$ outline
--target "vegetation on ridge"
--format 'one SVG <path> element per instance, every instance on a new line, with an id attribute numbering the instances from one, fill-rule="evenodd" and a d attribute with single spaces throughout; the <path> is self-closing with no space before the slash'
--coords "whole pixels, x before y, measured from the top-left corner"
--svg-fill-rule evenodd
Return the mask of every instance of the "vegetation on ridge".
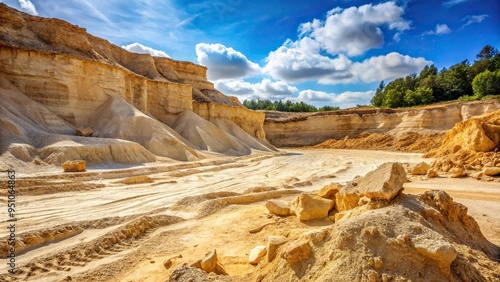
<path id="1" fill-rule="evenodd" d="M 371 101 L 372 106 L 391 108 L 424 105 L 437 102 L 456 100 L 476 100 L 489 95 L 496 95 L 500 94 L 500 52 L 495 48 L 487 44 L 476 56 L 476 61 L 471 65 L 469 61 L 465 60 L 452 66 L 448 69 L 444 68 L 440 71 L 433 65 L 429 66 L 425 66 L 418 76 L 416 73 L 407 76 L 398 78 L 386 85 L 383 80 L 377 89 L 375 94 Z"/>
<path id="2" fill-rule="evenodd" d="M 246 108 L 254 110 L 270 110 L 286 112 L 308 112 L 327 111 L 331 111 L 338 110 L 340 107 L 326 106 L 320 107 L 319 109 L 312 105 L 307 104 L 303 102 L 293 102 L 287 99 L 284 103 L 282 100 L 272 102 L 271 100 L 256 99 L 252 99 L 250 100 L 246 100 L 242 103 Z"/>

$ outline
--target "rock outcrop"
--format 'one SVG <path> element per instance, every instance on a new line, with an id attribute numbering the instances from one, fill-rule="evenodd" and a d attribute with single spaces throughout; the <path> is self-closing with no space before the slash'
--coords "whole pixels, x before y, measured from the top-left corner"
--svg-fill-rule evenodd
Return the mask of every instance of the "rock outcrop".
<path id="1" fill-rule="evenodd" d="M 454 177 L 459 177 L 476 173 L 484 172 L 485 168 L 491 168 L 486 171 L 492 176 L 489 172 L 496 168 L 500 168 L 500 110 L 496 112 L 473 118 L 463 122 L 457 123 L 454 128 L 447 133 L 441 146 L 425 155 L 424 157 L 430 157 L 437 158 L 432 165 L 432 169 L 439 171 Z"/>
<path id="2" fill-rule="evenodd" d="M 351 207 L 343 212 L 344 216 L 333 225 L 299 235 L 290 236 L 287 241 L 281 240 L 274 260 L 269 260 L 268 264 L 259 264 L 257 269 L 259 281 L 445 281 L 494 281 L 499 278 L 500 266 L 499 262 L 500 248 L 489 242 L 482 234 L 476 221 L 467 214 L 467 207 L 455 202 L 443 191 L 433 190 L 417 196 L 402 194 L 395 198 L 392 193 L 385 198 L 382 205 L 365 204 L 361 206 Z M 391 186 L 396 194 L 402 189 L 403 178 L 387 183 L 387 176 L 404 176 L 404 169 L 399 164 L 387 164 L 372 172 L 382 176 L 380 180 L 376 180 L 372 177 L 357 179 L 358 186 L 363 186 L 372 180 L 372 189 Z M 371 193 L 365 191 L 363 197 Z M 337 195 L 342 193 L 342 188 Z"/>
<path id="3" fill-rule="evenodd" d="M 353 138 L 365 134 L 379 134 L 379 136 L 373 136 L 369 143 L 382 142 L 381 138 L 399 138 L 411 133 L 424 135 L 440 133 L 451 129 L 458 122 L 470 119 L 472 117 L 500 110 L 500 102 L 494 99 L 483 101 L 432 106 L 418 109 L 378 109 L 374 108 L 343 110 L 330 112 L 304 113 L 299 114 L 293 113 L 266 112 L 266 119 L 264 124 L 267 140 L 275 146 L 280 147 L 312 146 L 326 141 L 330 139 L 340 141 L 346 138 Z M 349 148 L 349 144 L 335 144 L 334 148 Z M 401 144 L 395 144 L 396 149 Z M 418 150 L 418 145 L 413 149 Z M 368 149 L 370 144 L 366 144 Z M 393 140 L 384 140 L 388 142 Z"/>

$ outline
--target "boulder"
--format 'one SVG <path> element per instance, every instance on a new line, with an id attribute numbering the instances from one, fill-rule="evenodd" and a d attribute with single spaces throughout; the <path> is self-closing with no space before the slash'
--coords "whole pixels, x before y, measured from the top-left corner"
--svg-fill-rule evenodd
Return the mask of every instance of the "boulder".
<path id="1" fill-rule="evenodd" d="M 277 249 L 282 245 L 287 242 L 287 238 L 280 236 L 269 236 L 267 240 L 267 256 L 268 262 L 272 262 L 276 256 L 277 252 Z"/>
<path id="2" fill-rule="evenodd" d="M 303 193 L 296 198 L 293 202 L 294 211 L 297 216 L 301 221 L 305 221 L 318 219 L 322 219 L 327 217 L 329 212 L 335 205 L 334 201 L 317 196 L 309 194 Z"/>
<path id="3" fill-rule="evenodd" d="M 215 272 L 217 265 L 217 254 L 215 248 L 214 250 L 208 253 L 201 261 L 201 269 L 208 273 Z"/>
<path id="4" fill-rule="evenodd" d="M 455 168 L 450 169 L 448 172 L 449 177 L 452 178 L 457 178 L 465 176 L 466 174 L 462 168 L 455 167 Z"/>
<path id="5" fill-rule="evenodd" d="M 352 209 L 358 206 L 361 198 L 365 197 L 371 200 L 388 202 L 394 198 L 403 189 L 403 185 L 407 180 L 405 171 L 402 165 L 398 163 L 386 163 L 381 165 L 376 169 L 370 172 L 360 179 L 356 179 L 340 189 L 335 197 L 336 199 L 337 210 L 340 212 Z"/>
<path id="6" fill-rule="evenodd" d="M 430 168 L 430 167 L 427 163 L 423 162 L 419 162 L 421 163 L 416 164 L 410 168 L 410 173 L 413 175 L 426 175 Z"/>
<path id="7" fill-rule="evenodd" d="M 334 200 L 335 199 L 335 195 L 342 187 L 340 184 L 336 183 L 332 183 L 326 186 L 325 186 L 319 190 L 318 191 L 318 195 L 321 197 Z"/>
<path id="8" fill-rule="evenodd" d="M 80 128 L 76 129 L 76 135 L 79 136 L 87 137 L 92 135 L 93 131 L 91 128 L 87 127 L 85 128 Z"/>
<path id="9" fill-rule="evenodd" d="M 265 205 L 268 210 L 270 214 L 274 214 L 280 216 L 287 216 L 291 214 L 290 209 L 287 203 L 284 202 L 279 200 L 268 200 Z"/>
<path id="10" fill-rule="evenodd" d="M 486 175 L 491 176 L 495 176 L 500 175 L 500 167 L 485 167 L 483 170 L 483 174 Z"/>
<path id="11" fill-rule="evenodd" d="M 308 242 L 299 242 L 289 246 L 286 250 L 283 256 L 288 263 L 292 265 L 294 265 L 302 261 L 306 260 L 310 257 L 312 253 L 312 249 Z"/>
<path id="12" fill-rule="evenodd" d="M 249 255 L 249 259 L 248 259 L 250 264 L 256 264 L 266 255 L 267 251 L 267 247 L 263 245 L 259 245 L 261 246 L 255 246 L 257 247 L 253 248 Z"/>
<path id="13" fill-rule="evenodd" d="M 439 177 L 439 174 L 434 170 L 430 169 L 429 171 L 428 169 L 427 175 L 426 175 L 428 179 Z"/>
<path id="14" fill-rule="evenodd" d="M 61 164 L 62 169 L 63 167 L 64 172 L 85 172 L 86 170 L 86 161 L 84 160 L 77 160 L 73 161 L 68 161 Z"/>

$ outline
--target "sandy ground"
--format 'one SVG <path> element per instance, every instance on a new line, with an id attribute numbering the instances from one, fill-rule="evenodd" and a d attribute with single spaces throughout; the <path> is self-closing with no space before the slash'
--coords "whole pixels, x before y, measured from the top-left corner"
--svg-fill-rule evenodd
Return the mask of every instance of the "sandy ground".
<path id="1" fill-rule="evenodd" d="M 212 249 L 217 248 L 221 260 L 230 274 L 251 275 L 253 267 L 245 261 L 252 247 L 263 243 L 267 235 L 283 235 L 333 223 L 328 220 L 302 224 L 294 217 L 284 218 L 267 217 L 262 198 L 282 197 L 290 201 L 298 191 L 314 191 L 332 182 L 344 183 L 375 168 L 385 162 L 416 163 L 422 161 L 421 155 L 378 151 L 327 150 L 316 149 L 312 150 L 288 150 L 277 153 L 264 153 L 243 157 L 219 158 L 189 163 L 169 163 L 117 169 L 107 167 L 91 168 L 84 174 L 63 174 L 55 170 L 16 176 L 21 186 L 29 181 L 41 187 L 50 186 L 48 194 L 33 195 L 32 191 L 18 197 L 17 236 L 38 232 L 42 238 L 58 232 L 62 226 L 70 226 L 76 230 L 65 235 L 41 242 L 34 247 L 18 254 L 17 262 L 21 270 L 16 276 L 6 275 L 7 267 L 1 273 L 0 280 L 58 281 L 70 277 L 75 281 L 161 281 L 166 279 L 172 269 L 183 263 L 191 263 Z M 405 193 L 420 193 L 428 189 L 442 189 L 469 208 L 469 212 L 478 222 L 485 236 L 493 243 L 500 245 L 500 184 L 471 180 L 441 178 L 426 180 L 416 178 L 405 186 Z M 251 188 L 261 196 L 242 199 L 232 193 L 233 203 L 244 203 L 244 205 L 228 205 L 218 212 L 198 219 L 199 203 L 208 200 L 202 197 L 193 199 L 192 207 L 172 208 L 175 203 L 188 197 L 210 194 L 215 198 L 228 195 L 220 192 L 233 192 L 248 195 Z M 128 177 L 147 175 L 153 182 L 127 185 L 118 182 Z M 273 222 L 257 234 L 247 233 L 249 229 L 268 222 Z M 166 259 L 181 254 L 183 258 L 175 258 L 170 268 L 165 268 L 162 263 Z M 117 230 L 123 235 L 120 240 L 110 239 Z M 144 215 L 150 217 L 150 225 L 139 222 Z M 0 237 L 6 238 L 8 230 L 0 228 Z M 4 207 L 6 197 L 1 195 L 0 203 Z M 284 193 L 272 195 L 273 188 Z M 8 224 L 2 216 L 2 225 Z"/>

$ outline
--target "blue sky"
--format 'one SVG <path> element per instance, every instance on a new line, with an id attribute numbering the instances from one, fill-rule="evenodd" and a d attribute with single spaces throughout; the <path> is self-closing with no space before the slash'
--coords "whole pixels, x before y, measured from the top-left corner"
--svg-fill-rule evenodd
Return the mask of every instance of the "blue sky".
<path id="1" fill-rule="evenodd" d="M 500 50 L 500 0 L 404 0 L 386 1 L 326 0 L 311 1 L 297 0 L 280 1 L 270 0 L 216 0 L 212 1 L 154 0 L 125 1 L 117 0 L 0 0 L 10 6 L 34 15 L 59 18 L 87 29 L 89 33 L 106 39 L 133 52 L 144 52 L 207 65 L 209 79 L 225 94 L 236 96 L 242 100 L 247 98 L 282 99 L 301 101 L 319 106 L 326 105 L 345 107 L 368 104 L 381 80 L 389 81 L 397 77 L 420 71 L 427 64 L 434 64 L 440 69 L 467 59 L 472 62 L 482 47 L 488 43 Z"/>

